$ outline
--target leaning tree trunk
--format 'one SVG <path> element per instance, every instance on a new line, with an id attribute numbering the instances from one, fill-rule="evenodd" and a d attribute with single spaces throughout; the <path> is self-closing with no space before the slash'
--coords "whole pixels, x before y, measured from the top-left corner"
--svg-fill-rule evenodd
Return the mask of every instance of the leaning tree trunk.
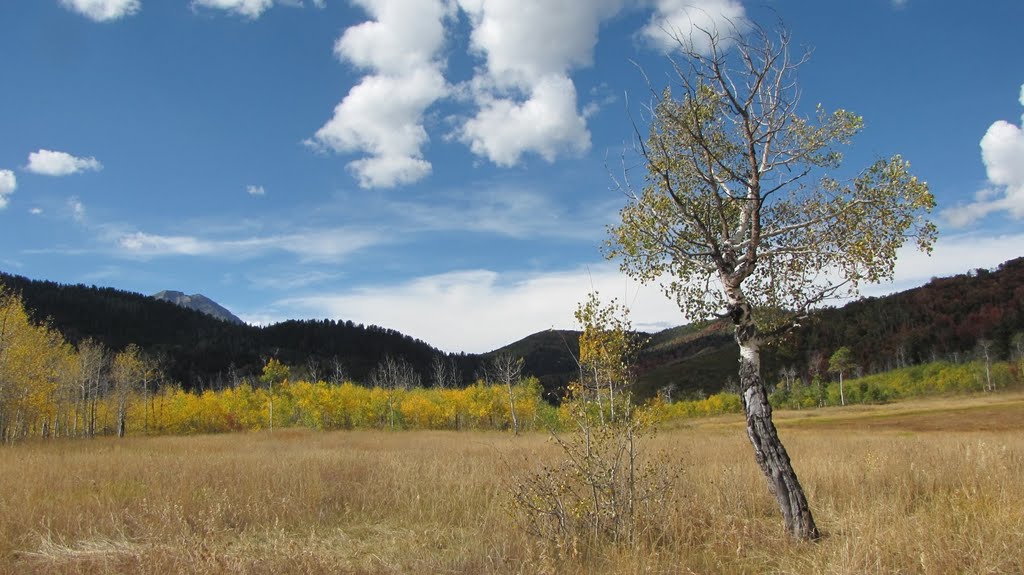
<path id="1" fill-rule="evenodd" d="M 769 489 L 776 498 L 782 512 L 786 530 L 794 537 L 801 539 L 818 539 L 820 535 L 816 527 L 805 495 L 772 420 L 772 411 L 760 373 L 760 355 L 758 333 L 750 312 L 750 304 L 744 302 L 733 305 L 731 313 L 735 328 L 735 337 L 740 349 L 740 366 L 739 373 L 741 396 L 746 418 L 748 436 L 752 444 L 757 462 L 768 480 Z"/>

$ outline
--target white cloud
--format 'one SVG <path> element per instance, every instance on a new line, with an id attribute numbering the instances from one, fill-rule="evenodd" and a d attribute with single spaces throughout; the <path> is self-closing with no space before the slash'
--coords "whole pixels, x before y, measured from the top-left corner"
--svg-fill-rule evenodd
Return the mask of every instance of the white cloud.
<path id="1" fill-rule="evenodd" d="M 252 19 L 256 19 L 265 11 L 273 5 L 274 0 L 192 0 L 192 7 L 197 6 L 214 9 L 218 9 L 234 13 Z"/>
<path id="2" fill-rule="evenodd" d="M 429 139 L 423 124 L 426 109 L 449 92 L 442 73 L 444 65 L 440 55 L 445 39 L 444 21 L 452 14 L 446 0 L 425 0 L 414 2 L 399 0 L 356 0 L 374 19 L 348 28 L 335 44 L 335 53 L 341 59 L 370 71 L 335 108 L 333 117 L 319 129 L 309 143 L 314 146 L 342 153 L 364 153 L 369 155 L 348 164 L 363 188 L 388 187 L 416 182 L 430 174 L 431 166 L 423 157 L 422 149 Z"/>
<path id="3" fill-rule="evenodd" d="M 34 207 L 29 210 L 29 214 L 35 215 L 39 215 L 43 214 L 43 209 L 38 207 Z"/>
<path id="4" fill-rule="evenodd" d="M 317 284 L 321 284 L 340 278 L 342 274 L 316 270 L 303 269 L 295 271 L 277 272 L 262 268 L 255 273 L 246 274 L 245 278 L 253 287 L 264 290 L 285 291 L 291 291 Z"/>
<path id="5" fill-rule="evenodd" d="M 120 234 L 114 239 L 123 256 L 146 258 L 173 256 L 199 256 L 247 259 L 264 255 L 273 252 L 286 252 L 297 256 L 304 262 L 336 262 L 369 246 L 380 244 L 383 240 L 379 234 L 360 230 L 326 229 L 301 233 L 251 237 L 239 239 L 211 239 L 182 235 L 163 235 L 140 232 Z"/>
<path id="6" fill-rule="evenodd" d="M 866 295 L 882 295 L 922 285 L 934 277 L 945 277 L 963 273 L 978 268 L 992 269 L 1004 262 L 1024 255 L 1020 246 L 1024 246 L 1024 233 L 988 235 L 977 233 L 940 235 L 931 255 L 919 251 L 912 245 L 903 246 L 897 253 L 897 261 L 893 282 L 866 286 L 861 291 Z"/>
<path id="7" fill-rule="evenodd" d="M 584 117 L 578 113 L 575 87 L 571 79 L 563 75 L 552 75 L 539 80 L 530 89 L 530 97 L 522 103 L 515 99 L 496 97 L 485 91 L 476 96 L 480 109 L 476 116 L 467 121 L 462 129 L 462 138 L 477 155 L 486 157 L 499 166 L 509 167 L 518 164 L 523 153 L 534 152 L 551 163 L 561 154 L 579 155 L 590 149 L 590 136 Z"/>
<path id="8" fill-rule="evenodd" d="M 264 196 L 266 193 L 265 188 L 261 185 L 249 185 L 246 187 L 246 191 L 249 195 L 256 196 Z"/>
<path id="9" fill-rule="evenodd" d="M 591 265 L 548 272 L 499 272 L 485 269 L 463 270 L 418 277 L 395 283 L 364 285 L 338 292 L 283 299 L 261 312 L 260 321 L 270 323 L 296 317 L 341 319 L 393 328 L 448 351 L 487 352 L 548 328 L 575 329 L 572 312 L 589 291 L 597 289 L 605 300 L 616 298 L 631 309 L 631 318 L 635 329 L 654 332 L 688 322 L 673 302 L 665 297 L 658 285 L 641 286 L 621 274 L 614 263 L 600 262 Z M 930 257 L 909 246 L 899 251 L 894 282 L 863 287 L 863 295 L 878 296 L 923 285 L 932 278 L 960 274 L 979 267 L 990 268 L 1021 255 L 1019 246 L 1024 245 L 1024 233 L 997 236 L 957 235 L 942 237 Z"/>
<path id="10" fill-rule="evenodd" d="M 550 161 L 563 154 L 574 155 L 586 152 L 590 147 L 590 136 L 584 116 L 577 111 L 577 95 L 569 70 L 591 65 L 600 23 L 618 12 L 623 7 L 623 0 L 598 0 L 587 2 L 570 0 L 458 0 L 472 23 L 471 48 L 485 59 L 485 65 L 467 87 L 479 110 L 475 116 L 464 123 L 457 135 L 476 153 L 499 165 L 508 166 L 518 163 L 523 154 L 533 152 Z"/>
<path id="11" fill-rule="evenodd" d="M 710 46 L 709 39 L 704 32 L 727 34 L 734 28 L 741 30 L 746 27 L 745 9 L 739 0 L 655 0 L 655 13 L 641 32 L 652 44 L 666 51 L 672 51 L 678 48 L 680 41 L 692 44 L 692 48 L 702 53 L 708 53 Z"/>
<path id="12" fill-rule="evenodd" d="M 963 227 L 990 214 L 1005 211 L 1015 219 L 1024 219 L 1024 115 L 1022 115 L 1021 126 L 1017 126 L 1005 121 L 997 121 L 991 125 L 981 140 L 980 145 L 990 187 L 977 192 L 973 202 L 944 210 L 941 214 L 947 222 L 954 227 Z M 1022 85 L 1019 101 L 1024 107 L 1024 85 Z"/>
<path id="13" fill-rule="evenodd" d="M 61 5 L 88 18 L 97 22 L 104 22 L 116 20 L 137 13 L 141 8 L 141 2 L 137 0 L 60 0 Z"/>
<path id="14" fill-rule="evenodd" d="M 472 48 L 486 58 L 486 70 L 489 77 L 505 87 L 530 85 L 546 76 L 562 74 L 571 68 L 591 66 L 600 22 L 621 10 L 622 0 L 593 0 L 586 2 L 571 0 L 459 0 L 460 7 L 469 15 L 473 28 L 471 39 Z"/>
<path id="15" fill-rule="evenodd" d="M 605 226 L 614 222 L 622 200 L 613 197 L 604 202 L 588 198 L 583 205 L 561 205 L 554 201 L 552 194 L 546 194 L 533 188 L 496 182 L 473 183 L 471 192 L 433 193 L 428 201 L 396 201 L 386 204 L 385 209 L 399 220 L 402 229 L 411 232 L 434 231 L 463 231 L 492 234 L 521 239 L 540 238 L 554 238 L 597 242 L 601 239 Z"/>
<path id="16" fill-rule="evenodd" d="M 0 209 L 6 208 L 7 202 L 7 196 L 13 193 L 17 187 L 17 182 L 14 172 L 10 170 L 0 170 Z"/>
<path id="17" fill-rule="evenodd" d="M 84 222 L 86 215 L 86 210 L 85 206 L 78 197 L 72 197 L 67 201 L 67 205 L 71 213 L 73 219 L 78 222 Z"/>
<path id="18" fill-rule="evenodd" d="M 659 329 L 683 323 L 682 317 L 671 301 L 663 297 L 656 286 L 640 287 L 620 274 L 614 265 L 604 262 L 588 268 L 584 267 L 548 273 L 500 273 L 489 270 L 467 270 L 416 278 L 399 284 L 364 286 L 342 293 L 284 300 L 274 305 L 288 316 L 325 317 L 382 325 L 419 338 L 446 351 L 486 352 L 495 349 L 533 333 L 550 328 L 575 329 L 573 314 L 577 304 L 594 288 L 605 298 L 617 297 L 632 307 L 632 321 L 637 329 Z"/>
<path id="19" fill-rule="evenodd" d="M 77 157 L 64 152 L 42 149 L 29 154 L 27 170 L 37 174 L 53 176 L 65 176 L 89 170 L 96 171 L 102 169 L 102 164 L 93 157 Z"/>

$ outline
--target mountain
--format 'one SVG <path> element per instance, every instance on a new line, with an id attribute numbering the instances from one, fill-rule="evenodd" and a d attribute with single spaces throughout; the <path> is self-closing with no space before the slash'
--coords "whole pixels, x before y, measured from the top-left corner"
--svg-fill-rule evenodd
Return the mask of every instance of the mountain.
<path id="1" fill-rule="evenodd" d="M 90 337 L 112 350 L 120 350 L 133 342 L 147 354 L 160 360 L 163 373 L 189 391 L 229 385 L 235 377 L 258 377 L 267 358 L 274 357 L 292 367 L 294 377 L 308 377 L 311 372 L 327 380 L 338 370 L 356 381 L 366 381 L 374 367 L 386 356 L 403 357 L 426 379 L 432 360 L 437 356 L 450 358 L 468 379 L 477 371 L 477 357 L 463 354 L 446 354 L 422 341 L 387 328 L 344 321 L 324 320 L 289 321 L 262 327 L 221 321 L 205 313 L 141 294 L 104 287 L 59 284 L 0 272 L 0 287 L 18 294 L 36 322 L 47 322 L 74 345 Z"/>
<path id="2" fill-rule="evenodd" d="M 225 308 L 214 301 L 201 294 L 187 295 L 179 291 L 164 290 L 150 296 L 156 299 L 170 302 L 180 306 L 198 311 L 229 323 L 240 324 L 244 324 L 244 322 Z"/>

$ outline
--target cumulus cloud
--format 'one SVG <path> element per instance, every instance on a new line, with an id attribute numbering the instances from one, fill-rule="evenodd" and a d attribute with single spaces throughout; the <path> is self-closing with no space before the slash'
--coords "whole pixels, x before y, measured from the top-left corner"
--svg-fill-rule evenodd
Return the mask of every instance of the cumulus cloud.
<path id="1" fill-rule="evenodd" d="M 423 158 L 422 149 L 429 139 L 422 120 L 426 109 L 450 91 L 442 73 L 444 66 L 441 53 L 445 40 L 444 21 L 452 15 L 447 0 L 425 0 L 414 2 L 399 0 L 354 0 L 374 19 L 348 28 L 336 42 L 335 53 L 341 59 L 369 72 L 336 107 L 332 118 L 320 128 L 308 143 L 316 147 L 342 153 L 363 153 L 369 156 L 350 162 L 349 167 L 364 188 L 387 187 L 416 182 L 431 173 L 431 164 Z"/>
<path id="2" fill-rule="evenodd" d="M 17 186 L 16 178 L 14 172 L 10 170 L 0 170 L 0 209 L 6 208 L 7 202 L 7 196 L 13 193 Z"/>
<path id="3" fill-rule="evenodd" d="M 983 162 L 985 165 L 989 186 L 976 193 L 973 202 L 943 211 L 943 216 L 948 223 L 954 227 L 964 227 L 992 213 L 1006 212 L 1015 219 L 1024 219 L 1024 115 L 1021 116 L 1021 127 L 1001 120 L 992 124 L 980 141 Z M 1022 85 L 1019 100 L 1024 107 L 1024 85 Z"/>
<path id="4" fill-rule="evenodd" d="M 560 157 L 582 155 L 591 149 L 591 136 L 587 122 L 601 104 L 582 105 L 571 72 L 592 65 L 601 24 L 634 3 L 629 0 L 435 0 L 410 3 L 399 0 L 354 0 L 372 19 L 347 29 L 334 45 L 338 58 L 368 72 L 336 107 L 333 116 L 306 143 L 317 149 L 366 155 L 347 164 L 363 188 L 389 187 L 416 182 L 428 176 L 433 168 L 422 152 L 430 137 L 423 123 L 426 110 L 440 99 L 453 95 L 472 104 L 475 110 L 456 120 L 456 127 L 448 136 L 469 146 L 474 154 L 502 167 L 518 165 L 526 155 L 536 155 L 551 163 Z M 658 45 L 668 45 L 665 30 L 723 27 L 729 22 L 742 27 L 745 13 L 739 0 L 651 0 L 654 14 L 642 33 Z M 452 88 L 444 78 L 445 27 L 459 9 L 470 23 L 469 48 L 480 63 L 472 79 Z"/>
<path id="5" fill-rule="evenodd" d="M 29 210 L 29 214 L 36 215 L 41 215 L 44 213 L 42 208 L 36 207 L 34 207 Z"/>
<path id="6" fill-rule="evenodd" d="M 550 162 L 561 154 L 575 155 L 590 149 L 590 137 L 585 118 L 578 110 L 576 89 L 568 73 L 573 69 L 591 65 L 600 23 L 618 12 L 623 6 L 623 0 L 597 0 L 586 2 L 571 0 L 459 0 L 460 7 L 468 15 L 473 28 L 470 41 L 472 49 L 484 59 L 485 64 L 467 88 L 478 109 L 476 115 L 464 123 L 457 136 L 476 153 L 499 165 L 508 166 L 518 163 L 524 153 L 536 153 Z"/>
<path id="7" fill-rule="evenodd" d="M 35 152 L 30 153 L 26 169 L 33 173 L 52 176 L 64 176 L 86 171 L 97 171 L 102 169 L 102 164 L 93 157 L 77 157 L 65 152 L 41 149 Z"/>
<path id="8" fill-rule="evenodd" d="M 692 43 L 692 48 L 706 54 L 710 47 L 708 36 L 701 31 L 726 33 L 734 27 L 741 29 L 746 25 L 745 10 L 739 0 L 656 0 L 654 13 L 642 31 L 643 36 L 655 46 L 666 51 L 673 51 L 679 47 L 679 42 Z"/>
<path id="9" fill-rule="evenodd" d="M 223 10 L 251 19 L 256 19 L 265 11 L 273 5 L 274 0 L 192 0 L 192 6 Z"/>
<path id="10" fill-rule="evenodd" d="M 137 13 L 141 8 L 141 2 L 137 0 L 60 0 L 61 5 L 70 10 L 80 14 L 96 22 L 106 22 L 116 20 Z"/>
<path id="11" fill-rule="evenodd" d="M 530 87 L 529 97 L 524 102 L 513 98 L 496 97 L 486 89 L 476 95 L 480 109 L 476 116 L 468 120 L 463 126 L 461 136 L 475 154 L 485 157 L 500 166 L 510 167 L 517 164 L 525 152 L 534 152 L 551 163 L 562 153 L 575 155 L 584 153 L 590 149 L 590 135 L 584 118 L 577 110 L 577 99 L 574 84 L 568 76 L 554 75 L 542 78 Z"/>
<path id="12" fill-rule="evenodd" d="M 264 196 L 266 193 L 265 188 L 261 185 L 247 185 L 246 191 L 249 195 L 256 196 Z"/>

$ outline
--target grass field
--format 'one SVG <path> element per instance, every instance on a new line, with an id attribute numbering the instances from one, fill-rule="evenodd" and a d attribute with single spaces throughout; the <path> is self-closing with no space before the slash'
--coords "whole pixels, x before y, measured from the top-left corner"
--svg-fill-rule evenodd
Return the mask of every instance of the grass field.
<path id="1" fill-rule="evenodd" d="M 778 510 L 754 461 L 739 416 L 690 420 L 659 432 L 645 447 L 648 453 L 662 452 L 680 468 L 657 538 L 578 555 L 560 554 L 517 529 L 508 509 L 510 478 L 560 454 L 542 433 L 517 437 L 495 432 L 285 432 L 31 443 L 0 449 L 0 572 L 7 573 L 632 573 L 923 573 L 1024 573 L 1024 393 L 1006 394 L 779 413 L 776 419 L 825 537 L 817 543 L 791 542 L 782 531 Z"/>

